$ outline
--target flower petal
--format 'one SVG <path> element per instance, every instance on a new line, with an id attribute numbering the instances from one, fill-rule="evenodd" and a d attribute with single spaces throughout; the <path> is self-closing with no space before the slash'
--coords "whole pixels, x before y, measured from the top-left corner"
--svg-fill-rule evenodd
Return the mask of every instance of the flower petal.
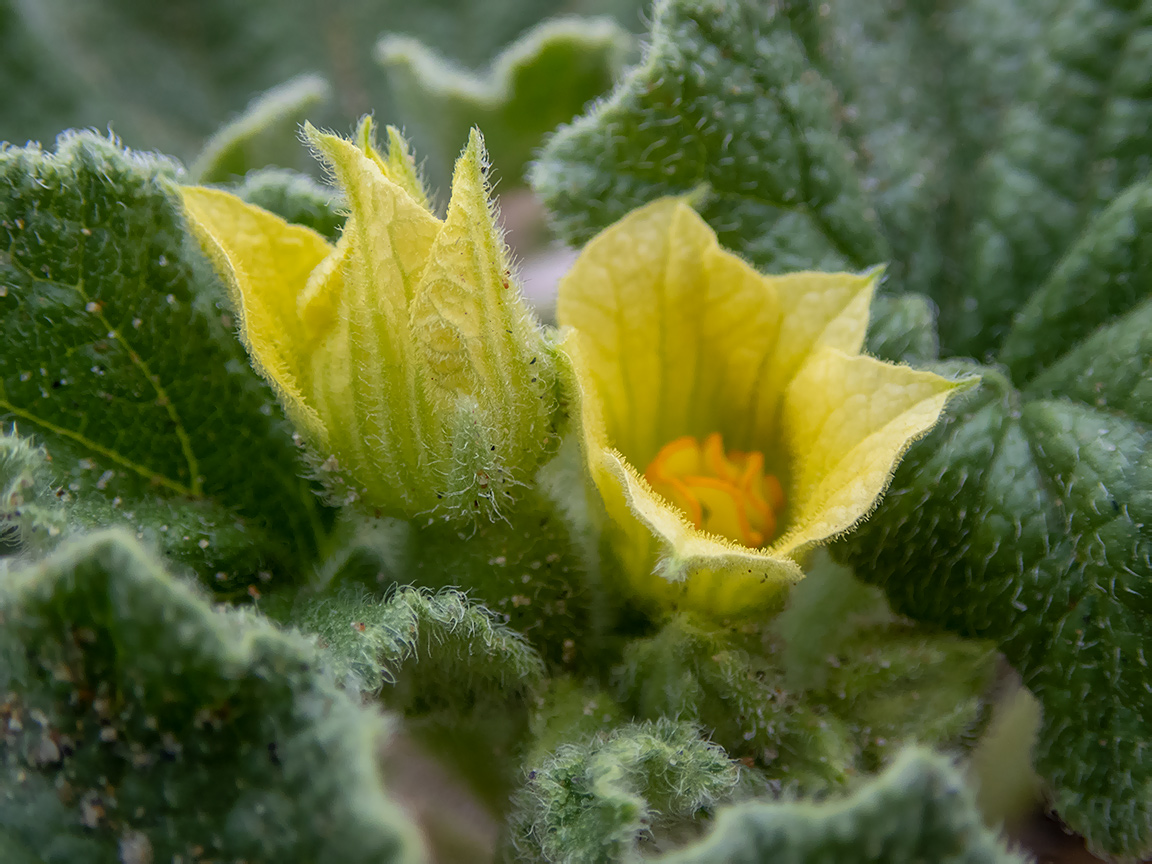
<path id="1" fill-rule="evenodd" d="M 789 387 L 784 400 L 783 426 L 785 442 L 793 458 L 787 533 L 768 549 L 779 554 L 794 555 L 848 531 L 875 506 L 905 450 L 936 423 L 949 397 L 976 384 L 978 377 L 952 381 L 930 372 L 885 363 L 863 355 L 850 356 L 833 348 L 821 348 L 803 366 Z"/>
<path id="2" fill-rule="evenodd" d="M 803 577 L 801 568 L 793 559 L 740 545 L 696 529 L 681 512 L 658 495 L 608 439 L 595 378 L 580 370 L 588 368 L 583 358 L 586 334 L 569 330 L 559 348 L 572 362 L 566 372 L 570 379 L 568 389 L 579 400 L 572 413 L 580 419 L 582 445 L 589 470 L 610 518 L 605 527 L 621 568 L 629 580 L 627 590 L 663 608 L 687 608 L 720 618 L 745 616 L 783 602 L 786 588 Z"/>
<path id="3" fill-rule="evenodd" d="M 637 210 L 592 240 L 560 283 L 557 308 L 558 323 L 578 329 L 584 336 L 583 353 L 604 405 L 604 417 L 615 446 L 642 468 L 666 442 L 689 432 L 688 425 L 700 348 L 701 310 L 707 307 L 698 293 L 703 282 L 702 261 L 706 249 L 716 243 L 713 233 L 681 200 L 666 198 Z"/>
<path id="4" fill-rule="evenodd" d="M 805 272 L 760 277 L 775 293 L 780 323 L 769 341 L 762 334 L 731 330 L 733 337 L 747 338 L 761 350 L 760 361 L 750 397 L 733 404 L 747 424 L 741 436 L 738 417 L 729 418 L 733 444 L 742 438 L 770 451 L 778 449 L 779 421 L 783 394 L 812 352 L 823 346 L 834 348 L 849 354 L 857 354 L 862 348 L 868 325 L 871 302 L 882 268 L 874 268 L 864 274 Z M 781 465 L 771 465 L 775 472 L 784 473 Z"/>
<path id="5" fill-rule="evenodd" d="M 419 279 L 411 312 L 411 326 L 423 391 L 434 404 L 434 411 L 447 427 L 440 438 L 446 506 L 461 506 L 481 495 L 496 505 L 510 485 L 525 484 L 538 466 L 541 454 L 555 443 L 553 419 L 557 404 L 553 355 L 513 279 L 508 254 L 487 189 L 483 140 L 475 128 L 465 149 L 456 162 L 450 202 L 443 228 L 430 248 L 428 262 Z"/>
<path id="6" fill-rule="evenodd" d="M 313 406 L 304 397 L 310 365 L 305 348 L 306 338 L 297 311 L 298 298 L 312 271 L 333 252 L 333 248 L 321 235 L 309 228 L 290 223 L 227 192 L 201 187 L 181 187 L 180 192 L 189 224 L 227 282 L 239 320 L 239 331 L 258 370 L 277 390 L 281 400 L 294 423 L 320 442 L 326 439 L 326 431 Z"/>
<path id="7" fill-rule="evenodd" d="M 385 177 L 406 191 L 418 203 L 431 213 L 431 208 L 408 143 L 396 128 L 390 125 L 385 128 L 388 138 L 387 156 L 380 154 L 375 142 L 374 126 L 371 116 L 365 116 L 360 122 L 355 135 L 355 140 L 363 152 L 376 163 Z"/>
<path id="8" fill-rule="evenodd" d="M 576 328 L 585 335 L 584 358 L 603 400 L 606 428 L 615 446 L 640 469 L 647 465 L 665 443 L 686 434 L 700 438 L 721 430 L 728 445 L 740 449 L 776 450 L 777 422 L 784 390 L 815 346 L 828 345 L 849 352 L 859 352 L 866 332 L 870 301 L 880 270 L 861 275 L 814 273 L 764 276 L 721 247 L 712 229 L 680 198 L 664 198 L 635 211 L 591 240 L 559 288 L 557 312 L 559 324 Z M 787 470 L 770 460 L 767 469 L 776 474 Z"/>
<path id="9" fill-rule="evenodd" d="M 428 390 L 452 401 L 461 393 L 481 398 L 506 427 L 524 420 L 517 412 L 536 413 L 542 386 L 531 386 L 530 379 L 541 379 L 540 369 L 529 364 L 542 350 L 541 333 L 512 278 L 508 254 L 491 205 L 484 177 L 484 155 L 482 139 L 474 129 L 466 148 L 456 163 L 450 202 L 444 225 L 430 251 L 428 264 L 419 281 L 412 310 L 412 326 L 418 353 L 426 365 Z"/>
<path id="10" fill-rule="evenodd" d="M 368 501 L 379 506 L 421 507 L 416 498 L 435 500 L 434 479 L 427 475 L 422 441 L 431 422 L 429 403 L 419 385 L 414 343 L 408 323 L 416 286 L 442 224 L 406 191 L 385 176 L 377 163 L 354 144 L 306 126 L 307 135 L 329 163 L 347 198 L 350 211 L 339 246 L 344 265 L 318 272 L 301 312 L 312 326 L 329 326 L 327 332 L 310 332 L 315 345 L 311 360 L 313 394 L 329 422 L 331 448 L 351 476 L 363 479 Z"/>

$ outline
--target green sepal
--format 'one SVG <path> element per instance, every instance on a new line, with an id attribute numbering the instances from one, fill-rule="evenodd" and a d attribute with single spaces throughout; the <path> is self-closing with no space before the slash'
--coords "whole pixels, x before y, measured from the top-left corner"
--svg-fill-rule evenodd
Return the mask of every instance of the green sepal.
<path id="1" fill-rule="evenodd" d="M 379 717 L 353 703 L 324 676 L 319 655 L 303 639 L 280 631 L 249 613 L 216 611 L 200 594 L 168 575 L 126 533 L 110 531 L 75 540 L 38 565 L 8 571 L 0 583 L 0 689 L 6 694 L 4 731 L 0 735 L 0 830 L 40 859 L 82 862 L 215 859 L 413 862 L 422 859 L 419 836 L 383 790 L 375 763 L 384 728 Z"/>

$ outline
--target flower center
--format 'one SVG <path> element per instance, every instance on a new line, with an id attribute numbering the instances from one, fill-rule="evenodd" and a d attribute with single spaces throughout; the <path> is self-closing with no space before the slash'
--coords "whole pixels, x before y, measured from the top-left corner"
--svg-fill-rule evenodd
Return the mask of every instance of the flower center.
<path id="1" fill-rule="evenodd" d="M 653 489 L 685 513 L 696 527 L 752 547 L 761 546 L 776 534 L 777 514 L 784 506 L 784 492 L 776 476 L 764 473 L 764 460 L 761 452 L 725 451 L 720 433 L 711 433 L 701 444 L 692 436 L 677 438 L 664 446 L 645 471 L 645 477 Z"/>

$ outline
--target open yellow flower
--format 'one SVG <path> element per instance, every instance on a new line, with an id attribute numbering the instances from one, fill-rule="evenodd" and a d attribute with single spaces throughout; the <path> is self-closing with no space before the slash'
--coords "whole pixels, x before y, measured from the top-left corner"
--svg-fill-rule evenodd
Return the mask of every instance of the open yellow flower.
<path id="1" fill-rule="evenodd" d="M 456 166 L 450 203 L 444 221 L 432 214 L 403 141 L 391 128 L 389 154 L 381 155 L 372 143 L 370 122 L 364 121 L 356 143 L 307 127 L 308 135 L 346 193 L 350 214 L 336 246 L 305 226 L 291 224 L 222 190 L 185 186 L 181 191 L 189 222 L 230 287 L 240 318 L 240 331 L 256 367 L 274 387 L 291 420 L 343 488 L 390 515 L 494 513 L 517 485 L 525 485 L 556 442 L 554 350 L 511 282 L 508 256 L 487 195 L 482 141 L 475 130 Z"/>
<path id="2" fill-rule="evenodd" d="M 560 285 L 558 323 L 571 329 L 561 346 L 571 359 L 580 398 L 584 447 L 590 473 L 611 517 L 606 531 L 633 592 L 662 606 L 686 608 L 725 619 L 777 604 L 787 586 L 801 578 L 804 553 L 851 528 L 872 510 L 906 448 L 935 424 L 949 396 L 968 384 L 861 355 L 878 270 L 862 275 L 807 272 L 765 277 L 721 247 L 709 226 L 681 199 L 662 199 L 632 213 L 591 240 Z"/>

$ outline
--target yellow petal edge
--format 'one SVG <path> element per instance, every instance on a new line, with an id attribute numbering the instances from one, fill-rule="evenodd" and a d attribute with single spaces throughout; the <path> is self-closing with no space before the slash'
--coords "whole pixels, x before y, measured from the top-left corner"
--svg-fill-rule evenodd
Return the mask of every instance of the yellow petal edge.
<path id="1" fill-rule="evenodd" d="M 803 562 L 810 549 L 848 531 L 874 508 L 907 447 L 936 423 L 949 397 L 978 380 L 951 381 L 931 373 L 879 361 L 861 354 L 879 269 L 862 274 L 802 272 L 780 276 L 764 276 L 721 247 L 710 227 L 680 198 L 667 198 L 638 209 L 590 241 L 558 290 L 558 321 L 567 330 L 560 348 L 570 359 L 570 389 L 577 394 L 582 443 L 589 472 L 610 517 L 606 529 L 631 592 L 658 607 L 690 609 L 722 619 L 742 617 L 780 604 L 789 586 L 803 577 Z M 764 547 L 751 548 L 699 529 L 646 482 L 642 472 L 664 444 L 686 434 L 700 439 L 719 431 L 733 449 L 763 451 L 767 468 L 783 482 L 786 502 L 780 533 Z"/>

